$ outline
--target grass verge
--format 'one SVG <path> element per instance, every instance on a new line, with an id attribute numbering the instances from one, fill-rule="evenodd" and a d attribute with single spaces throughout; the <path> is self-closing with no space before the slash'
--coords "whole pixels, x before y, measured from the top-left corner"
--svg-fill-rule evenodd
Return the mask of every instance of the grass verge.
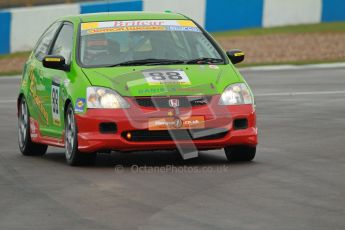
<path id="1" fill-rule="evenodd" d="M 23 72 L 22 71 L 23 66 L 30 54 L 30 52 L 18 52 L 14 53 L 6 55 L 0 55 L 0 76 L 8 76 L 19 75 Z"/>
<path id="2" fill-rule="evenodd" d="M 264 66 L 283 65 L 305 65 L 318 64 L 322 64 L 341 63 L 345 63 L 345 59 L 341 59 L 337 60 L 313 60 L 303 61 L 285 62 L 272 62 L 254 63 L 241 63 L 236 65 L 236 67 L 240 68 L 243 67 L 247 67 Z"/>
<path id="3" fill-rule="evenodd" d="M 12 71 L 4 72 L 0 72 L 0 77 L 4 77 L 17 76 L 22 74 L 22 73 L 21 69 L 20 71 Z"/>
<path id="4" fill-rule="evenodd" d="M 216 37 L 237 36 L 256 36 L 260 35 L 279 34 L 303 33 L 319 33 L 328 32 L 326 33 L 333 32 L 345 32 L 345 22 L 333 22 L 331 23 L 323 23 L 313 24 L 297 25 L 287 26 L 267 28 L 258 28 L 238 30 L 219 32 L 212 33 L 212 35 Z"/>
<path id="5" fill-rule="evenodd" d="M 10 54 L 2 55 L 0 55 L 0 60 L 14 58 L 18 58 L 22 57 L 26 58 L 29 57 L 30 53 L 30 51 L 25 51 L 27 52 L 18 52 Z"/>

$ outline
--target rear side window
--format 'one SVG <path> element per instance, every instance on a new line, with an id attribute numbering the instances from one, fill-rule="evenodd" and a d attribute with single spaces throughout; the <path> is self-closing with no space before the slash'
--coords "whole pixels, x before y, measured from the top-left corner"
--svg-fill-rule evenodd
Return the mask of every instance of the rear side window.
<path id="1" fill-rule="evenodd" d="M 54 43 L 54 44 L 50 53 L 52 55 L 57 55 L 62 56 L 66 59 L 66 64 L 69 64 L 71 60 L 71 56 L 73 45 L 73 35 L 74 31 L 73 30 L 73 26 L 70 24 L 64 24 L 60 31 L 58 36 Z"/>
<path id="2" fill-rule="evenodd" d="M 41 37 L 34 51 L 34 53 L 37 59 L 41 61 L 43 60 L 44 56 L 46 56 L 48 52 L 48 50 L 53 39 L 61 23 L 60 22 L 56 22 L 48 28 L 44 34 Z"/>

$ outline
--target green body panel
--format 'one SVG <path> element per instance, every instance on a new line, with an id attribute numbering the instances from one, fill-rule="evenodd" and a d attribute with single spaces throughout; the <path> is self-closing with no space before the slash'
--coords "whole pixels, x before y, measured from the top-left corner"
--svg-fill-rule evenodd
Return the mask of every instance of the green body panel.
<path id="1" fill-rule="evenodd" d="M 144 12 L 140 11 L 136 12 L 130 11 L 132 12 L 124 12 L 108 13 L 110 14 L 104 13 L 99 13 L 85 14 L 76 16 L 66 17 L 61 18 L 61 20 L 71 21 L 76 22 L 95 22 L 100 21 L 121 20 L 170 20 L 187 19 L 187 17 L 183 15 L 174 13 L 170 13 L 148 12 Z"/>
<path id="2" fill-rule="evenodd" d="M 74 26 L 74 46 L 72 54 L 70 71 L 57 70 L 44 68 L 39 60 L 32 54 L 25 65 L 19 95 L 23 95 L 27 99 L 30 116 L 38 122 L 41 134 L 50 137 L 61 138 L 64 130 L 64 121 L 65 107 L 67 103 L 71 102 L 74 108 L 78 99 L 86 99 L 86 88 L 89 86 L 100 86 L 110 88 L 116 91 L 123 96 L 129 97 L 134 96 L 159 96 L 182 95 L 212 95 L 221 94 L 226 87 L 234 83 L 245 82 L 236 68 L 232 64 L 216 65 L 176 65 L 154 66 L 143 66 L 100 68 L 82 68 L 78 65 L 76 52 L 77 42 L 77 36 L 81 22 L 103 21 L 112 20 L 169 19 L 187 19 L 184 15 L 170 13 L 126 12 L 122 13 L 100 14 L 92 14 L 61 18 L 57 21 L 66 21 L 71 22 Z M 177 70 L 184 71 L 190 80 L 190 84 L 186 85 L 150 85 L 145 79 L 143 72 L 150 70 Z M 54 95 L 51 93 L 53 88 L 59 92 L 58 101 L 54 100 Z M 58 113 L 53 111 L 53 104 L 58 105 Z M 83 111 L 75 111 L 82 114 L 86 112 L 86 104 Z"/>
<path id="3" fill-rule="evenodd" d="M 162 96 L 175 95 L 201 95 L 199 94 L 210 95 L 221 94 L 228 85 L 239 82 L 243 82 L 237 73 L 233 69 L 231 65 L 175 65 L 142 67 L 124 67 L 89 69 L 83 69 L 83 70 L 93 86 L 101 86 L 114 89 L 123 96 L 153 96 L 158 95 Z M 171 85 L 167 84 L 161 85 L 150 85 L 146 80 L 143 74 L 143 71 L 152 71 L 155 70 L 162 70 L 166 71 L 171 70 L 175 70 L 184 71 L 190 81 L 190 84 L 184 85 Z"/>

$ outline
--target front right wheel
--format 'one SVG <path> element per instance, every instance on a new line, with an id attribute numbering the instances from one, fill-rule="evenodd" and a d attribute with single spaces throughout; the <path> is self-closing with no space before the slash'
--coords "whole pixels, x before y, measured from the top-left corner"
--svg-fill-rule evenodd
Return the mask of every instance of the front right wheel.
<path id="1" fill-rule="evenodd" d="M 224 148 L 225 153 L 228 160 L 232 162 L 239 161 L 252 161 L 254 158 L 256 154 L 256 147 L 244 146 L 229 146 Z"/>
<path id="2" fill-rule="evenodd" d="M 96 159 L 97 155 L 97 153 L 83 153 L 79 152 L 78 147 L 78 131 L 75 119 L 74 110 L 71 104 L 69 104 L 65 115 L 65 155 L 67 163 L 72 166 L 90 165 L 94 163 Z"/>

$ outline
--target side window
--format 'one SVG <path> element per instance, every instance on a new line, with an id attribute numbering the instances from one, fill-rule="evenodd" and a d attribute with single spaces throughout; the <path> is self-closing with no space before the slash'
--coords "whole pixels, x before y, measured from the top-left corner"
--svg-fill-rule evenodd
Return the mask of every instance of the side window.
<path id="1" fill-rule="evenodd" d="M 73 35 L 74 31 L 73 30 L 73 26 L 70 24 L 65 24 L 61 29 L 57 38 L 54 44 L 50 53 L 52 55 L 56 55 L 63 56 L 65 59 L 67 64 L 69 64 L 71 60 L 71 57 L 73 45 Z"/>
<path id="2" fill-rule="evenodd" d="M 52 40 L 54 38 L 55 34 L 61 23 L 59 22 L 57 22 L 50 26 L 46 31 L 41 37 L 35 48 L 34 53 L 37 59 L 41 61 L 43 60 L 44 56 L 46 56 Z"/>

